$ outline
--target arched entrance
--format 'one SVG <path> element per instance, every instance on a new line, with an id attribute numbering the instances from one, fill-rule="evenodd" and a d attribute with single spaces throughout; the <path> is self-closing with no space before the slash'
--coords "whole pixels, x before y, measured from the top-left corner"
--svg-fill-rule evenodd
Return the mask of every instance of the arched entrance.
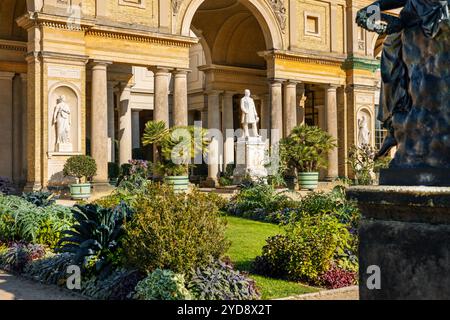
<path id="1" fill-rule="evenodd" d="M 269 89 L 267 75 L 267 61 L 262 53 L 274 48 L 275 44 L 280 45 L 281 38 L 278 34 L 277 25 L 274 19 L 258 1 L 218 0 L 205 0 L 201 1 L 193 1 L 185 14 L 183 24 L 183 32 L 188 31 L 200 39 L 199 44 L 191 49 L 191 72 L 188 83 L 189 93 L 190 122 L 202 121 L 204 127 L 220 130 L 223 134 L 223 142 L 221 137 L 213 141 L 210 149 L 214 163 L 208 165 L 208 181 L 212 183 L 216 181 L 219 173 L 235 162 L 234 131 L 240 128 L 240 109 L 239 102 L 245 89 L 251 89 L 261 120 L 261 129 L 269 130 Z"/>

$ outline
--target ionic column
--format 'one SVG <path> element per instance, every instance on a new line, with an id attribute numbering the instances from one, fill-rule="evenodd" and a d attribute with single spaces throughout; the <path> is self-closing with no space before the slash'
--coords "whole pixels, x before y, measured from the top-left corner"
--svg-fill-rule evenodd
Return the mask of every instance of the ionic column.
<path id="1" fill-rule="evenodd" d="M 140 111 L 138 110 L 133 110 L 132 113 L 132 149 L 136 149 L 140 148 L 140 140 L 141 142 L 140 135 Z"/>
<path id="2" fill-rule="evenodd" d="M 176 70 L 173 72 L 174 80 L 174 107 L 173 112 L 174 126 L 188 126 L 188 104 L 187 81 L 187 70 Z"/>
<path id="3" fill-rule="evenodd" d="M 208 92 L 208 125 L 210 141 L 211 141 L 208 150 L 208 184 L 214 187 L 217 185 L 220 161 L 220 149 L 219 144 L 222 139 L 218 135 L 220 132 L 221 125 L 220 116 L 220 91 L 215 91 L 213 90 Z"/>
<path id="4" fill-rule="evenodd" d="M 233 107 L 233 97 L 235 93 L 226 91 L 223 96 L 222 119 L 222 129 L 224 136 L 224 170 L 226 170 L 227 166 L 234 163 L 235 157 L 234 150 L 234 130 Z"/>
<path id="5" fill-rule="evenodd" d="M 201 110 L 201 116 L 202 128 L 207 129 L 208 127 L 208 110 L 207 108 L 203 108 L 205 109 Z"/>
<path id="6" fill-rule="evenodd" d="M 0 128 L 0 148 L 1 152 L 0 159 L 0 175 L 10 179 L 13 178 L 13 156 L 14 152 L 13 137 L 14 124 L 13 117 L 13 81 L 14 73 L 6 72 L 0 72 L 0 119 L 1 123 Z"/>
<path id="7" fill-rule="evenodd" d="M 283 124 L 282 101 L 282 81 L 275 80 L 270 83 L 271 99 L 271 143 L 272 147 L 278 145 L 279 142 L 283 135 Z"/>
<path id="8" fill-rule="evenodd" d="M 169 85 L 170 73 L 167 68 L 154 67 L 149 69 L 154 72 L 154 112 L 153 121 L 164 121 L 169 128 Z"/>
<path id="9" fill-rule="evenodd" d="M 296 89 L 297 83 L 289 81 L 285 83 L 284 107 L 283 109 L 284 127 L 283 125 L 284 131 L 284 138 L 290 135 L 292 131 L 295 127 L 297 123 L 297 118 L 296 101 L 297 93 Z"/>
<path id="10" fill-rule="evenodd" d="M 131 87 L 127 85 L 122 89 L 120 97 L 120 102 L 119 125 L 119 161 L 121 165 L 129 162 L 132 158 L 132 115 L 130 103 L 131 93 Z"/>
<path id="11" fill-rule="evenodd" d="M 23 110 L 22 114 L 21 125 L 23 133 L 22 136 L 22 160 L 21 158 L 22 165 L 21 180 L 26 183 L 27 177 L 27 168 L 28 164 L 27 155 L 27 134 L 28 130 L 27 117 L 27 74 L 20 74 L 21 79 L 22 83 L 22 91 L 21 95 L 22 109 Z"/>
<path id="12" fill-rule="evenodd" d="M 270 118 L 271 114 L 270 107 L 270 94 L 266 94 L 261 96 L 261 113 L 260 117 L 261 125 L 261 129 L 265 129 L 269 131 L 270 131 Z"/>
<path id="13" fill-rule="evenodd" d="M 23 141 L 24 129 L 22 125 L 22 121 L 23 113 L 27 113 L 23 108 L 23 100 L 22 96 L 23 92 L 22 86 L 23 84 L 20 75 L 15 75 L 13 82 L 13 90 L 12 123 L 12 179 L 16 185 L 22 184 L 22 172 L 23 156 L 22 152 L 23 148 L 22 145 Z"/>
<path id="14" fill-rule="evenodd" d="M 107 78 L 107 66 L 111 63 L 103 61 L 93 61 L 92 74 L 91 120 L 91 154 L 97 164 L 97 174 L 94 178 L 94 184 L 108 184 L 108 160 L 109 156 L 108 151 L 108 101 Z"/>
<path id="15" fill-rule="evenodd" d="M 109 144 L 108 161 L 111 162 L 115 162 L 115 141 L 114 143 L 115 137 L 115 116 L 114 93 L 114 88 L 115 84 L 114 82 L 108 81 L 108 89 L 107 87 L 108 95 L 108 146 Z"/>
<path id="16" fill-rule="evenodd" d="M 338 141 L 338 133 L 337 110 L 337 87 L 332 85 L 325 87 L 325 104 L 327 123 L 327 129 L 329 134 Z M 326 179 L 330 181 L 335 180 L 338 176 L 338 150 L 339 149 L 335 148 L 329 152 L 328 159 L 328 171 Z"/>

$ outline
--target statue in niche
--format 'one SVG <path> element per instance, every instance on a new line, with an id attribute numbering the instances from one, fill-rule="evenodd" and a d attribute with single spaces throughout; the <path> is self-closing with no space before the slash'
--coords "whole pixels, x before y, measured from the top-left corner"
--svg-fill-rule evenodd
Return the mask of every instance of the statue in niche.
<path id="1" fill-rule="evenodd" d="M 246 89 L 244 98 L 241 99 L 242 121 L 244 132 L 244 137 L 246 138 L 250 137 L 249 129 L 249 125 L 252 125 L 252 132 L 254 137 L 259 137 L 257 125 L 260 119 L 258 117 L 254 100 L 251 98 L 251 94 L 250 90 Z"/>
<path id="2" fill-rule="evenodd" d="M 377 157 L 388 155 L 390 149 L 397 146 L 397 152 L 390 165 L 390 169 L 413 169 L 417 171 L 450 169 L 450 62 L 448 58 L 450 50 L 450 6 L 448 0 L 380 0 L 358 12 L 356 20 L 357 24 L 367 30 L 387 35 L 384 45 L 381 62 L 382 83 L 380 105 L 378 118 L 389 132 Z M 382 20 L 376 21 L 378 13 L 403 7 L 399 17 L 383 13 L 379 14 Z"/>
<path id="3" fill-rule="evenodd" d="M 363 146 L 371 144 L 370 143 L 370 136 L 371 134 L 369 129 L 368 126 L 367 116 L 366 115 L 362 115 L 362 116 L 358 121 L 358 126 L 359 130 L 358 137 L 358 142 L 359 146 Z"/>
<path id="4" fill-rule="evenodd" d="M 57 99 L 57 104 L 54 110 L 53 123 L 56 127 L 56 144 L 58 151 L 71 151 L 69 150 L 61 150 L 61 146 L 69 147 L 70 143 L 71 143 L 70 139 L 71 123 L 71 111 L 70 107 L 66 102 L 66 97 L 63 95 Z"/>

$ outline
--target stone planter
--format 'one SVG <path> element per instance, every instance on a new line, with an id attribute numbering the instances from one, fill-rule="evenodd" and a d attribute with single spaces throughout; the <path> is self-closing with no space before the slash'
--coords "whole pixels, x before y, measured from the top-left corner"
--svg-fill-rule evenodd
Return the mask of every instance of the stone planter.
<path id="1" fill-rule="evenodd" d="M 178 193 L 187 192 L 189 187 L 189 176 L 168 176 L 164 178 L 164 182 L 168 185 L 169 185 L 173 187 L 175 192 Z"/>
<path id="2" fill-rule="evenodd" d="M 303 189 L 314 190 L 318 188 L 319 176 L 319 172 L 303 172 L 298 174 L 298 177 L 300 189 Z"/>
<path id="3" fill-rule="evenodd" d="M 91 194 L 91 186 L 90 182 L 85 184 L 73 184 L 69 186 L 70 190 L 71 198 L 75 200 L 82 200 L 90 198 Z"/>

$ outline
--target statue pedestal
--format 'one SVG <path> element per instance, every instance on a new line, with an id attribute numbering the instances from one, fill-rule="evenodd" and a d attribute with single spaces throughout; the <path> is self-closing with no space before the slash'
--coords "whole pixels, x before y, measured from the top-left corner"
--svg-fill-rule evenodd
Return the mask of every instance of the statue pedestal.
<path id="1" fill-rule="evenodd" d="M 56 146 L 56 152 L 61 153 L 69 153 L 73 151 L 73 145 L 70 143 L 58 143 Z"/>
<path id="2" fill-rule="evenodd" d="M 373 187 L 350 187 L 347 192 L 349 198 L 357 200 L 362 213 L 362 218 L 359 230 L 360 299 L 365 300 L 432 299 L 448 299 L 450 295 L 450 187 L 409 187 L 375 186 Z M 371 290 L 367 284 L 374 284 L 374 272 L 367 273 L 370 266 L 379 267 L 380 284 L 381 288 Z"/>
<path id="3" fill-rule="evenodd" d="M 267 180 L 268 172 L 264 165 L 266 156 L 266 144 L 263 142 L 261 137 L 250 137 L 246 138 L 242 138 L 238 139 L 236 156 L 237 154 L 236 168 L 233 175 L 233 184 L 239 184 L 243 182 L 245 178 L 250 178 L 255 181 L 261 180 L 265 181 Z"/>

